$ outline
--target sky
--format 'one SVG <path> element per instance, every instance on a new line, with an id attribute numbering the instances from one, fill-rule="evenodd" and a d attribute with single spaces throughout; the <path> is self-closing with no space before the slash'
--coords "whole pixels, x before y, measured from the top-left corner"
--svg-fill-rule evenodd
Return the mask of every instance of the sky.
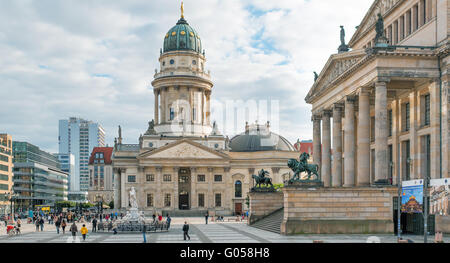
<path id="1" fill-rule="evenodd" d="M 154 115 L 154 97 L 151 84 L 155 70 L 160 68 L 158 59 L 165 35 L 176 23 L 180 17 L 180 0 L 1 0 L 0 5 L 0 92 L 2 96 L 2 106 L 0 112 L 0 132 L 13 135 L 13 140 L 30 142 L 49 152 L 58 152 L 58 120 L 78 117 L 100 123 L 106 131 L 106 143 L 112 146 L 119 124 L 122 128 L 124 143 L 138 143 L 138 137 L 146 131 Z M 311 107 L 304 100 L 314 81 L 313 71 L 320 72 L 331 54 L 337 53 L 337 49 L 340 44 L 340 25 L 345 26 L 347 43 L 374 0 L 184 0 L 184 17 L 199 34 L 207 57 L 206 69 L 210 70 L 214 84 L 212 99 L 218 102 L 244 100 L 265 101 L 279 101 L 279 124 L 276 131 L 293 143 L 299 140 L 312 139 Z M 243 132 L 245 123 L 237 123 L 237 133 Z M 212 120 L 220 119 L 213 113 Z M 266 119 L 260 119 L 258 123 L 265 123 Z M 222 123 L 218 120 L 219 129 Z M 227 133 L 230 138 L 234 135 Z"/>

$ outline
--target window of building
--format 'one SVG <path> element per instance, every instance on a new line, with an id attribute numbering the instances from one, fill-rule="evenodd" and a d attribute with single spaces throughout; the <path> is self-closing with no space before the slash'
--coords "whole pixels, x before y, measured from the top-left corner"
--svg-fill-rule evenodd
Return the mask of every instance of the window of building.
<path id="1" fill-rule="evenodd" d="M 189 176 L 185 175 L 180 175 L 179 178 L 179 183 L 188 183 L 189 181 Z"/>
<path id="2" fill-rule="evenodd" d="M 393 114 L 392 110 L 389 110 L 388 113 L 388 126 L 389 124 L 388 136 L 390 137 L 392 136 L 393 126 Z"/>
<path id="3" fill-rule="evenodd" d="M 196 121 L 196 108 L 193 108 L 192 111 L 192 120 L 195 121 Z"/>
<path id="4" fill-rule="evenodd" d="M 216 193 L 215 196 L 215 207 L 221 207 L 221 195 L 220 193 Z"/>
<path id="5" fill-rule="evenodd" d="M 172 181 L 171 178 L 171 174 L 164 174 L 163 177 L 163 181 L 166 182 L 171 182 Z"/>
<path id="6" fill-rule="evenodd" d="M 217 182 L 222 182 L 222 175 L 215 175 L 214 177 L 214 181 Z"/>
<path id="7" fill-rule="evenodd" d="M 205 207 L 205 195 L 203 193 L 199 193 L 201 194 L 198 194 L 198 207 Z"/>
<path id="8" fill-rule="evenodd" d="M 174 120 L 174 116 L 175 112 L 173 108 L 170 108 L 170 121 Z"/>
<path id="9" fill-rule="evenodd" d="M 240 181 L 236 181 L 235 186 L 235 197 L 237 198 L 241 198 L 242 196 L 242 182 Z"/>
<path id="10" fill-rule="evenodd" d="M 197 176 L 197 181 L 200 182 L 205 182 L 206 180 L 206 179 L 205 175 L 201 174 Z"/>
<path id="11" fill-rule="evenodd" d="M 425 126 L 430 125 L 430 95 L 428 94 L 424 96 L 424 124 Z"/>
<path id="12" fill-rule="evenodd" d="M 151 207 L 155 206 L 153 204 L 153 194 L 147 194 L 147 207 Z"/>
<path id="13" fill-rule="evenodd" d="M 155 180 L 155 178 L 153 174 L 147 174 L 146 177 L 146 181 L 149 182 L 154 182 Z"/>
<path id="14" fill-rule="evenodd" d="M 164 199 L 164 206 L 166 207 L 170 207 L 171 205 L 171 194 L 165 194 Z"/>
<path id="15" fill-rule="evenodd" d="M 136 176 L 134 175 L 129 175 L 128 178 L 128 182 L 131 183 L 136 183 Z"/>
<path id="16" fill-rule="evenodd" d="M 404 111 L 405 117 L 405 121 L 404 125 L 405 129 L 403 130 L 408 131 L 410 130 L 410 105 L 409 103 L 405 103 Z"/>
<path id="17" fill-rule="evenodd" d="M 375 140 L 375 117 L 371 117 L 370 120 L 370 136 L 371 142 L 374 142 Z"/>

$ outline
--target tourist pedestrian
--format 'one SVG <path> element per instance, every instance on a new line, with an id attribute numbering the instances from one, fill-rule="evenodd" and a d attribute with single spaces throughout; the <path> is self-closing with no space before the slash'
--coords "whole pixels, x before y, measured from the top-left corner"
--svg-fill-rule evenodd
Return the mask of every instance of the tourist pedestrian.
<path id="1" fill-rule="evenodd" d="M 95 217 L 92 221 L 92 232 L 97 232 L 97 220 Z"/>
<path id="2" fill-rule="evenodd" d="M 19 234 L 22 233 L 20 231 L 21 225 L 22 223 L 20 218 L 18 218 L 16 222 L 16 229 Z"/>
<path id="3" fill-rule="evenodd" d="M 162 220 L 162 215 L 158 215 L 158 221 L 161 222 Z"/>
<path id="4" fill-rule="evenodd" d="M 39 219 L 40 231 L 43 232 L 45 222 L 43 217 L 41 217 L 40 221 Z"/>
<path id="5" fill-rule="evenodd" d="M 113 232 L 114 230 L 114 235 L 118 234 L 117 233 L 117 228 L 118 226 L 116 221 L 113 221 L 112 228 Z"/>
<path id="6" fill-rule="evenodd" d="M 65 229 L 67 225 L 66 219 L 63 219 L 61 223 L 61 227 L 63 231 L 63 236 L 65 233 Z"/>
<path id="7" fill-rule="evenodd" d="M 87 229 L 85 224 L 84 223 L 80 231 L 82 235 L 83 239 L 84 242 L 86 240 L 87 232 L 88 234 L 88 229 Z"/>
<path id="8" fill-rule="evenodd" d="M 188 233 L 189 231 L 189 226 L 186 221 L 185 224 L 184 224 L 182 229 L 184 234 L 183 233 L 184 237 L 184 240 L 186 240 L 186 236 L 190 241 L 190 237 Z"/>
<path id="9" fill-rule="evenodd" d="M 38 232 L 39 231 L 40 221 L 39 219 L 36 219 L 35 224 L 36 228 L 36 232 Z"/>
<path id="10" fill-rule="evenodd" d="M 61 221 L 60 218 L 57 218 L 55 222 L 55 225 L 57 232 L 58 235 L 60 232 Z"/>
<path id="11" fill-rule="evenodd" d="M 169 215 L 168 213 L 166 221 L 167 223 L 167 230 L 170 228 L 171 218 Z"/>
<path id="12" fill-rule="evenodd" d="M 152 215 L 153 221 L 154 223 L 156 219 L 156 215 L 154 214 Z"/>
<path id="13" fill-rule="evenodd" d="M 74 221 L 70 228 L 70 230 L 72 234 L 73 240 L 75 240 L 77 231 L 78 231 L 77 227 L 75 222 Z"/>
<path id="14" fill-rule="evenodd" d="M 147 228 L 145 223 L 144 221 L 142 229 L 143 237 L 143 243 L 147 243 L 146 236 L 146 232 Z"/>
<path id="15" fill-rule="evenodd" d="M 208 221 L 209 215 L 207 212 L 205 215 L 205 223 L 208 224 Z"/>

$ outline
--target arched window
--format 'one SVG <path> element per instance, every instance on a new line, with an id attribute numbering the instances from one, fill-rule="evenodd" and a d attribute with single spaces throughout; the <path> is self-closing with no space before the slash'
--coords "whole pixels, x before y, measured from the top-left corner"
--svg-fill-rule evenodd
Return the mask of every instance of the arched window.
<path id="1" fill-rule="evenodd" d="M 235 197 L 237 198 L 241 198 L 242 196 L 242 185 L 241 181 L 236 181 L 235 184 Z"/>

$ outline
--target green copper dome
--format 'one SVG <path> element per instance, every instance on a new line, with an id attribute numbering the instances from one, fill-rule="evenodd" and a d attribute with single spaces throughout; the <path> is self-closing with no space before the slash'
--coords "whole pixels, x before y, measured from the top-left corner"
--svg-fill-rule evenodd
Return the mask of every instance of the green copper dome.
<path id="1" fill-rule="evenodd" d="M 202 50 L 201 39 L 197 33 L 187 22 L 184 18 L 181 18 L 174 27 L 169 30 L 165 37 L 164 41 L 164 45 L 163 52 L 188 50 L 186 51 L 194 51 L 201 54 Z"/>

